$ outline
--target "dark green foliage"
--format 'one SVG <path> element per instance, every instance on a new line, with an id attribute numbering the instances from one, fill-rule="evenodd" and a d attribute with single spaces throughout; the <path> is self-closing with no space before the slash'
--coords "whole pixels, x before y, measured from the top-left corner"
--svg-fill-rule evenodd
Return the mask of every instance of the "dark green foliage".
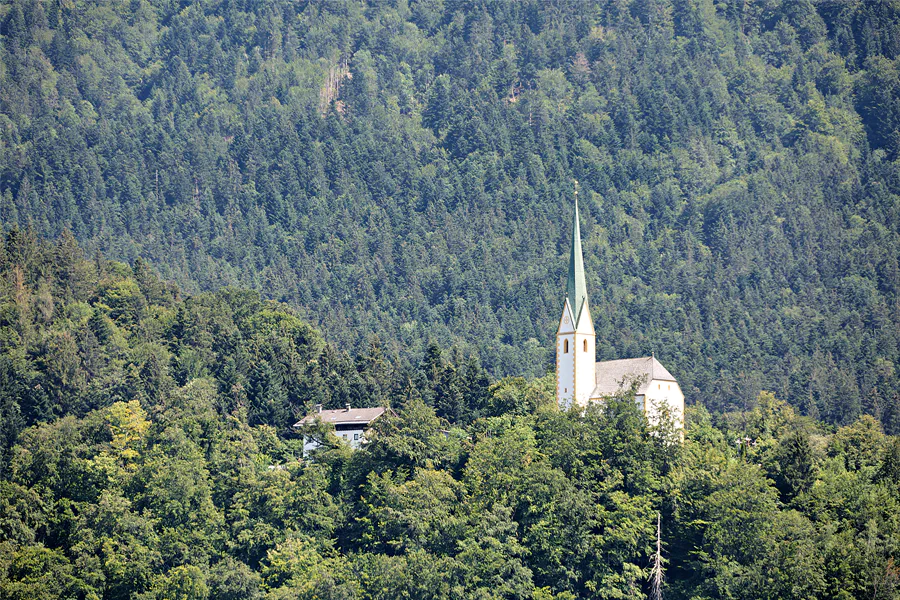
<path id="1" fill-rule="evenodd" d="M 268 362 L 264 361 L 254 366 L 250 373 L 248 383 L 249 421 L 252 426 L 265 423 L 287 423 L 292 416 L 287 410 L 287 394 L 284 388 L 282 378 Z"/>
<path id="2" fill-rule="evenodd" d="M 772 477 L 784 501 L 789 501 L 801 493 L 809 490 L 815 480 L 815 467 L 813 453 L 810 446 L 809 437 L 802 432 L 796 431 L 784 437 L 779 441 L 773 457 L 774 461 Z"/>
<path id="3" fill-rule="evenodd" d="M 885 449 L 884 455 L 877 476 L 881 480 L 896 485 L 899 492 L 900 490 L 900 439 L 894 439 Z"/>
<path id="4" fill-rule="evenodd" d="M 238 285 L 291 304 L 326 333 L 325 404 L 378 400 L 413 377 L 430 340 L 462 349 L 463 358 L 422 396 L 442 414 L 465 421 L 490 410 L 469 399 L 461 362 L 477 355 L 491 376 L 541 375 L 552 366 L 551 344 L 563 290 L 574 178 L 580 181 L 586 270 L 601 359 L 657 353 L 678 376 L 689 400 L 725 410 L 748 409 L 761 389 L 770 389 L 807 414 L 840 426 L 872 413 L 894 434 L 900 424 L 898 297 L 900 102 L 900 11 L 894 2 L 656 2 L 501 0 L 484 3 L 438 1 L 209 3 L 156 1 L 61 3 L 15 0 L 0 10 L 0 220 L 60 240 L 46 272 L 36 273 L 27 242 L 32 233 L 15 232 L 4 259 L 30 273 L 39 318 L 52 319 L 58 300 L 100 302 L 89 331 L 107 345 L 110 327 L 141 320 L 148 306 L 171 307 L 178 291 L 148 275 L 149 264 L 190 292 Z M 264 360 L 282 379 L 289 398 L 262 400 L 269 411 L 297 405 L 289 375 L 276 356 L 238 353 L 232 362 L 211 360 L 216 346 L 175 333 L 190 346 L 175 350 L 171 369 L 179 386 L 196 376 L 214 376 L 242 402 L 249 391 L 235 375 Z M 95 343 L 85 334 L 48 340 L 41 352 L 59 368 L 41 388 L 72 390 L 71 346 Z M 405 372 L 396 380 L 361 375 L 348 357 L 364 355 L 373 342 Z M 81 264 L 75 238 L 87 249 L 135 264 L 132 283 L 99 261 Z M 0 307 L 0 317 L 21 336 L 29 319 L 20 300 Z M 72 267 L 96 271 L 101 284 L 90 299 Z M 49 410 L 64 397 L 49 392 L 34 402 Z M 215 339 L 240 349 L 242 333 Z M 57 289 L 40 288 L 41 277 L 57 276 Z M 177 318 L 174 330 L 196 326 Z M 302 393 L 316 395 L 319 381 Z"/>

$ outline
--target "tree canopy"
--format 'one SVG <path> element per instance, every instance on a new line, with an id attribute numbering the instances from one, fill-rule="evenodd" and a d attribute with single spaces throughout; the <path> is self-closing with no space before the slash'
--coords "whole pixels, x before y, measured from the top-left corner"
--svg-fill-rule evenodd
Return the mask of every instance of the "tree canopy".
<path id="1" fill-rule="evenodd" d="M 701 405 L 689 408 L 685 444 L 667 422 L 651 426 L 637 407 L 633 390 L 580 412 L 558 410 L 552 376 L 492 379 L 473 358 L 432 343 L 409 368 L 385 360 L 376 338 L 362 355 L 339 351 L 290 307 L 235 288 L 185 297 L 146 266 L 85 257 L 68 234 L 51 243 L 14 229 L 6 236 L 0 256 L 0 599 L 300 599 L 643 598 L 649 593 L 660 518 L 665 598 L 825 598 L 894 599 L 900 591 L 900 572 L 894 562 L 900 548 L 900 439 L 886 434 L 878 420 L 868 414 L 839 429 L 802 415 L 770 391 L 759 394 L 750 410 L 713 414 Z M 291 423 L 319 403 L 333 408 L 345 403 L 391 405 L 356 452 L 325 426 L 292 432 Z M 304 457 L 304 435 L 317 436 L 320 447 Z"/>

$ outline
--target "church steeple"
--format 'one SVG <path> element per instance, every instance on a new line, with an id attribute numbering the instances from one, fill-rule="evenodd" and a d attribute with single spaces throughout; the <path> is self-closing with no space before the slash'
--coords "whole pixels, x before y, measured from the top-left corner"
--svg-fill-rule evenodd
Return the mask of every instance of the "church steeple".
<path id="1" fill-rule="evenodd" d="M 566 294 L 574 317 L 575 323 L 579 323 L 583 309 L 587 304 L 587 297 L 580 232 L 580 223 L 578 207 L 578 184 L 575 180 L 575 192 L 572 235 Z"/>
<path id="2" fill-rule="evenodd" d="M 566 294 L 557 334 L 556 356 L 557 360 L 557 400 L 560 407 L 584 406 L 588 403 L 595 388 L 596 377 L 595 370 L 595 333 L 588 303 L 580 234 L 580 227 L 577 203 L 577 182 L 575 182 L 575 201 L 570 258 Z"/>

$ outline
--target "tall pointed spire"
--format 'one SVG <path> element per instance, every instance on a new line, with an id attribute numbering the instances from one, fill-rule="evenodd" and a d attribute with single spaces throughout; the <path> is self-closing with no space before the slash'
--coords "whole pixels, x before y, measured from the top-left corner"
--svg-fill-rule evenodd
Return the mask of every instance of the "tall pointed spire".
<path id="1" fill-rule="evenodd" d="M 578 325 L 583 308 L 587 303 L 587 296 L 580 233 L 580 225 L 577 196 L 578 190 L 578 184 L 576 179 L 575 184 L 575 197 L 571 249 L 567 285 L 566 292 L 574 317 L 575 323 Z"/>
<path id="2" fill-rule="evenodd" d="M 556 350 L 557 400 L 560 406 L 569 407 L 574 405 L 585 406 L 590 402 L 591 396 L 596 387 L 596 337 L 588 303 L 580 233 L 580 222 L 577 201 L 577 181 L 575 181 L 575 191 L 571 249 L 565 301 L 556 337 Z"/>

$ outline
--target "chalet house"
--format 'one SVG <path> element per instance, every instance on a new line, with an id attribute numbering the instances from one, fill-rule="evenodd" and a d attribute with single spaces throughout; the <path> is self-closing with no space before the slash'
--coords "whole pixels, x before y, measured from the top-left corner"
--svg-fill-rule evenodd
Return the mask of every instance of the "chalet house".
<path id="1" fill-rule="evenodd" d="M 297 422 L 294 427 L 299 428 L 305 425 L 311 424 L 317 420 L 333 426 L 336 436 L 350 444 L 355 450 L 365 443 L 365 433 L 372 423 L 383 415 L 389 409 L 385 407 L 359 408 L 354 409 L 348 404 L 343 409 L 323 410 L 321 405 L 317 405 L 316 411 Z M 318 447 L 319 442 L 304 435 L 304 455 Z"/>

